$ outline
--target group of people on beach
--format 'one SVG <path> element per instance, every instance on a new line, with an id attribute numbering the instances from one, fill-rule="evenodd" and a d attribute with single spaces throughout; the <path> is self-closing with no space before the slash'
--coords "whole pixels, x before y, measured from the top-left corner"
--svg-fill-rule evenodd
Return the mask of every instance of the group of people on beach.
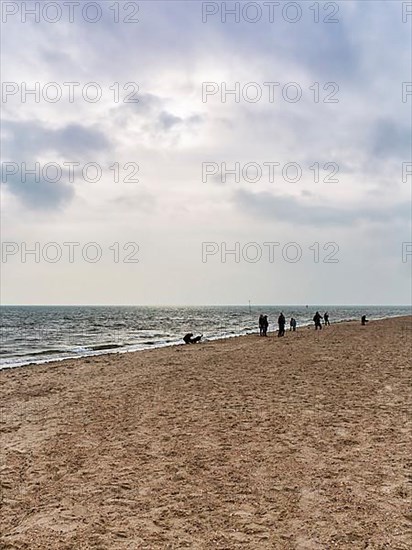
<path id="1" fill-rule="evenodd" d="M 323 319 L 325 327 L 326 326 L 330 325 L 329 316 L 328 312 L 324 313 L 323 318 L 318 311 L 317 310 L 313 318 L 313 319 L 315 326 L 315 330 L 321 330 L 322 328 L 322 317 Z"/>
<path id="2" fill-rule="evenodd" d="M 322 316 L 317 310 L 313 318 L 315 330 L 322 330 L 322 319 L 324 326 L 330 326 L 329 315 L 327 311 Z M 258 324 L 259 322 L 259 336 L 267 336 L 269 325 L 268 316 L 260 313 Z M 282 311 L 278 318 L 278 337 L 283 337 L 285 334 L 286 319 Z M 186 344 L 192 344 L 199 343 L 204 335 L 201 335 L 194 337 L 193 333 L 188 333 L 182 338 Z M 296 331 L 297 325 L 297 320 L 292 316 L 289 323 L 290 331 Z M 368 321 L 365 314 L 361 318 L 361 323 L 364 327 Z"/>
<path id="3" fill-rule="evenodd" d="M 315 326 L 315 330 L 322 330 L 322 318 L 324 323 L 324 327 L 330 325 L 329 316 L 328 312 L 325 312 L 323 316 L 317 311 L 314 316 L 313 319 Z M 267 336 L 267 332 L 269 324 L 267 315 L 260 314 L 259 319 L 259 332 L 260 336 Z M 283 337 L 285 334 L 286 319 L 282 311 L 278 318 L 278 337 Z M 289 325 L 290 327 L 290 331 L 296 331 L 297 326 L 297 322 L 295 318 L 291 317 Z"/>

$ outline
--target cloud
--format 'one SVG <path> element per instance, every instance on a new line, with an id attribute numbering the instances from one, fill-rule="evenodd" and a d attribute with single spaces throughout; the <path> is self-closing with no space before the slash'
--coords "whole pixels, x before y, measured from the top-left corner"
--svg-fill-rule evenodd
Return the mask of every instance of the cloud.
<path id="1" fill-rule="evenodd" d="M 33 181 L 33 177 L 22 183 L 22 177 L 17 174 L 8 178 L 7 183 L 1 185 L 6 185 L 8 191 L 18 198 L 25 207 L 29 209 L 42 211 L 61 210 L 65 206 L 73 199 L 75 194 L 73 186 L 63 181 L 54 183 L 41 177 L 38 182 Z"/>
<path id="2" fill-rule="evenodd" d="M 163 111 L 159 114 L 158 121 L 161 128 L 162 129 L 166 131 L 170 129 L 176 125 L 183 123 L 183 119 L 172 114 L 164 111 Z"/>
<path id="3" fill-rule="evenodd" d="M 405 160 L 411 157 L 412 143 L 412 139 L 411 128 L 404 123 L 397 123 L 387 118 L 383 118 L 374 122 L 372 130 L 371 150 L 371 154 L 381 160 L 386 160 L 387 158 L 394 157 Z"/>
<path id="4" fill-rule="evenodd" d="M 85 127 L 78 123 L 69 124 L 60 128 L 53 128 L 40 121 L 13 121 L 7 120 L 3 122 L 4 136 L 4 158 L 13 161 L 27 161 L 37 157 L 42 154 L 52 152 L 71 161 L 85 158 L 90 160 L 90 153 L 94 154 L 108 149 L 110 141 L 97 127 Z"/>
<path id="5" fill-rule="evenodd" d="M 106 151 L 109 146 L 109 140 L 101 131 L 94 127 L 90 128 L 74 123 L 58 128 L 47 127 L 45 123 L 38 121 L 13 121 L 7 120 L 3 123 L 4 135 L 3 157 L 5 161 L 18 164 L 18 172 L 13 175 L 2 175 L 2 185 L 6 186 L 9 192 L 16 196 L 26 208 L 47 211 L 57 208 L 61 209 L 73 199 L 75 195 L 74 185 L 69 183 L 68 168 L 56 161 L 63 158 L 67 162 L 78 162 L 83 159 L 88 162 L 94 162 L 95 158 L 89 156 Z M 45 177 L 43 173 L 44 164 L 38 161 L 51 156 L 50 161 L 58 164 L 62 170 L 62 178 L 55 182 L 51 180 L 55 177 L 54 173 Z M 39 166 L 39 176 L 28 174 L 27 181 L 22 181 L 23 167 L 21 163 L 25 163 L 28 171 L 33 170 L 36 164 Z"/>
<path id="6" fill-rule="evenodd" d="M 269 192 L 253 193 L 243 190 L 239 190 L 234 192 L 233 201 L 239 210 L 256 219 L 269 219 L 275 222 L 287 222 L 293 225 L 300 225 L 316 227 L 325 226 L 339 226 L 343 227 L 363 223 L 386 224 L 398 221 L 407 222 L 411 218 L 410 202 L 403 202 L 395 204 L 390 208 L 386 207 L 368 207 L 362 204 L 353 205 L 352 208 L 339 208 L 335 206 L 324 206 L 286 195 L 275 195 Z"/>

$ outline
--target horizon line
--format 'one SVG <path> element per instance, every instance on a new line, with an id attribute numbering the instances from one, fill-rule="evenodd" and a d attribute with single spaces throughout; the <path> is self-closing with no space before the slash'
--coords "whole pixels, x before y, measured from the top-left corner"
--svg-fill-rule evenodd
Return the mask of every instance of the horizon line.
<path id="1" fill-rule="evenodd" d="M 311 303 L 306 304 L 268 303 L 258 303 L 254 304 L 250 303 L 240 304 L 11 304 L 6 304 L 2 303 L 0 307 L 247 307 L 278 307 L 282 306 L 293 307 L 315 307 L 319 306 L 338 307 L 412 307 L 412 303 L 408 304 L 398 304 L 394 303 L 386 304 L 378 304 L 380 303 L 368 304 L 363 303 L 353 304 Z"/>

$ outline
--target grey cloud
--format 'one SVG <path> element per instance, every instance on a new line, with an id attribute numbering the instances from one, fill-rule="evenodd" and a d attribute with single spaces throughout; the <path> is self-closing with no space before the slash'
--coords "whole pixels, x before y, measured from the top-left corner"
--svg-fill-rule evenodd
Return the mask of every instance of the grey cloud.
<path id="1" fill-rule="evenodd" d="M 291 44 L 293 51 L 293 59 L 300 58 L 306 67 L 310 67 L 313 72 L 329 80 L 337 79 L 340 83 L 358 76 L 359 68 L 359 54 L 358 50 L 351 40 L 353 29 L 345 23 L 341 16 L 339 24 L 330 24 L 322 25 L 321 29 L 316 25 L 309 25 L 305 30 L 307 31 L 300 34 L 300 39 Z"/>
<path id="2" fill-rule="evenodd" d="M 122 107 L 134 112 L 140 113 L 144 112 L 148 113 L 153 111 L 153 110 L 161 108 L 164 100 L 159 96 L 149 93 L 143 93 L 137 92 L 136 97 L 137 101 L 132 101 L 125 103 L 121 104 Z"/>
<path id="3" fill-rule="evenodd" d="M 372 128 L 372 153 L 380 159 L 394 156 L 405 160 L 411 157 L 412 141 L 412 136 L 410 127 L 395 122 L 386 118 L 375 122 Z"/>
<path id="4" fill-rule="evenodd" d="M 234 193 L 233 203 L 242 211 L 255 218 L 271 219 L 275 221 L 289 222 L 294 225 L 317 226 L 345 226 L 365 222 L 382 224 L 398 220 L 403 221 L 410 221 L 411 211 L 409 202 L 398 203 L 391 208 L 374 208 L 357 205 L 350 209 L 308 204 L 294 197 L 283 195 L 275 195 L 268 192 L 254 193 L 243 190 L 239 190 Z"/>
<path id="5" fill-rule="evenodd" d="M 3 148 L 5 158 L 13 160 L 25 160 L 33 158 L 46 151 L 54 151 L 58 154 L 67 158 L 75 154 L 75 160 L 86 157 L 90 154 L 105 150 L 109 147 L 109 141 L 101 131 L 95 128 L 90 128 L 77 124 L 71 124 L 57 129 L 49 128 L 44 124 L 37 121 L 4 121 L 3 126 L 6 135 Z"/>
<path id="6" fill-rule="evenodd" d="M 158 118 L 159 124 L 162 129 L 166 131 L 170 129 L 174 126 L 183 122 L 183 119 L 172 114 L 164 111 L 162 111 L 159 116 Z"/>
<path id="7" fill-rule="evenodd" d="M 39 156 L 52 151 L 72 162 L 77 162 L 82 159 L 91 162 L 90 154 L 99 152 L 108 148 L 109 143 L 105 136 L 98 129 L 85 127 L 78 124 L 71 124 L 58 129 L 52 129 L 37 121 L 5 121 L 3 127 L 5 131 L 5 136 L 3 150 L 4 158 L 20 165 L 18 173 L 7 177 L 7 181 L 3 182 L 9 191 L 14 195 L 28 208 L 40 210 L 60 209 L 72 199 L 75 194 L 73 186 L 67 183 L 67 174 L 61 180 L 56 182 L 50 181 L 41 176 L 38 182 L 34 176 L 28 175 L 27 181 L 23 182 L 20 172 L 22 162 L 26 163 L 28 170 L 33 169 Z"/>
<path id="8" fill-rule="evenodd" d="M 133 102 L 120 104 L 116 109 L 112 111 L 122 123 L 128 123 L 131 117 L 138 117 L 144 124 L 143 129 L 148 132 L 156 134 L 161 133 L 166 133 L 180 125 L 186 128 L 191 128 L 202 123 L 205 118 L 199 114 L 193 114 L 187 117 L 183 118 L 169 111 L 166 107 L 169 99 L 150 93 L 137 93 L 138 102 Z"/>
<path id="9" fill-rule="evenodd" d="M 37 183 L 28 178 L 26 182 L 22 182 L 20 176 L 16 175 L 8 178 L 6 186 L 8 190 L 20 200 L 23 205 L 30 209 L 36 210 L 47 211 L 55 209 L 59 210 L 67 204 L 74 196 L 74 190 L 72 186 L 61 181 L 56 183 L 48 181 L 41 177 Z"/>
<path id="10" fill-rule="evenodd" d="M 159 115 L 157 121 L 157 125 L 160 130 L 164 132 L 167 132 L 175 127 L 179 125 L 187 129 L 195 127 L 203 122 L 203 117 L 199 115 L 193 115 L 183 118 L 176 116 L 166 111 L 162 111 Z"/>

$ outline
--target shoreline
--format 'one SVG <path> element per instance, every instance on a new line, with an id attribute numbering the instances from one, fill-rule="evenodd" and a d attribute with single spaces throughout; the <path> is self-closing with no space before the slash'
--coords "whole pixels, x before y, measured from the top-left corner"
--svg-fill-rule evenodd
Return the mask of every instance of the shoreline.
<path id="1" fill-rule="evenodd" d="M 0 364 L 0 371 L 31 366 L 43 365 L 51 363 L 62 363 L 67 361 L 104 356 L 110 356 L 118 354 L 123 354 L 136 353 L 165 348 L 173 348 L 177 346 L 186 345 L 179 340 L 174 342 L 149 345 L 140 349 L 126 349 L 130 345 L 121 346 L 115 348 L 111 350 L 110 349 L 99 351 L 92 351 L 66 357 L 58 358 L 51 358 L 42 360 L 25 362 L 18 364 Z M 229 334 L 224 336 L 213 336 L 203 339 L 202 344 L 223 340 L 257 335 L 260 330 L 256 329 L 257 330 L 246 333 Z M 388 319 L 402 318 L 409 317 L 410 313 L 406 314 L 398 314 L 368 319 L 368 323 Z M 358 318 L 345 319 L 332 321 L 330 326 L 343 323 L 354 323 Z M 313 322 L 311 321 L 297 326 L 297 330 L 307 328 L 313 326 Z M 272 334 L 276 334 L 278 330 L 276 324 L 272 324 L 272 329 L 268 333 L 268 338 Z M 135 346 L 140 344 L 130 344 L 131 347 Z M 285 331 L 289 333 L 289 328 Z"/>

